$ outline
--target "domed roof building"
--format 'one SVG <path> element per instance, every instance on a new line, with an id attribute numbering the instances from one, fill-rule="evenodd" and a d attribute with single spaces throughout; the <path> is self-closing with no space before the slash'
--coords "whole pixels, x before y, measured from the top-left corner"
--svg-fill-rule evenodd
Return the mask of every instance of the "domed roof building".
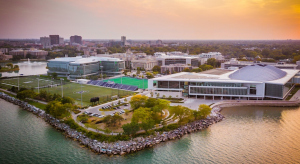
<path id="1" fill-rule="evenodd" d="M 287 75 L 288 74 L 284 71 L 280 69 L 273 66 L 262 64 L 258 64 L 254 65 L 250 65 L 242 68 L 229 75 L 229 76 L 231 79 L 240 80 L 255 81 L 259 81 L 263 82 L 275 80 L 280 79 Z"/>
<path id="2" fill-rule="evenodd" d="M 220 69 L 216 69 L 205 71 L 198 73 L 182 72 L 148 80 L 148 89 L 160 94 L 158 95 L 170 95 L 173 97 L 185 97 L 206 98 L 208 97 L 214 99 L 216 98 L 221 99 L 262 99 L 266 98 L 279 99 L 284 99 L 289 93 L 294 83 L 300 83 L 300 74 L 298 69 L 282 69 L 269 65 L 258 63 L 260 64 L 249 65 L 241 68 L 236 70 Z M 152 84 L 156 82 L 156 86 Z"/>

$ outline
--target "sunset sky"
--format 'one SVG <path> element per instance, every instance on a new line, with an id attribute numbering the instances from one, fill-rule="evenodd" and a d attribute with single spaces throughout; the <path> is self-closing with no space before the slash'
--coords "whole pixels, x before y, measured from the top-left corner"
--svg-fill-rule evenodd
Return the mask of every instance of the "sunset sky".
<path id="1" fill-rule="evenodd" d="M 73 35 L 80 35 L 85 39 L 120 39 L 120 36 L 125 35 L 129 39 L 183 39 L 204 40 L 211 39 L 215 40 L 224 39 L 248 39 L 252 40 L 261 39 L 300 39 L 300 0 L 0 0 L 0 38 L 37 38 L 51 34 L 58 34 L 66 39 Z"/>

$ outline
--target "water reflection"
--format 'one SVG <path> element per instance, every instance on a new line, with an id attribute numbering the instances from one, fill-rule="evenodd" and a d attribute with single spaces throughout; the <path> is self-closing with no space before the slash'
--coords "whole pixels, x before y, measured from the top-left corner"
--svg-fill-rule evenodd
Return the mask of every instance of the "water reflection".
<path id="1" fill-rule="evenodd" d="M 0 77 L 12 77 L 20 75 L 18 74 L 23 74 L 24 76 L 31 75 L 46 74 L 47 72 L 47 68 L 46 70 L 47 64 L 47 62 L 37 62 L 26 61 L 22 62 L 13 63 L 15 66 L 15 64 L 19 65 L 20 70 L 19 71 L 3 72 L 0 75 Z M 8 63 L 1 63 L 2 66 L 6 65 Z"/>

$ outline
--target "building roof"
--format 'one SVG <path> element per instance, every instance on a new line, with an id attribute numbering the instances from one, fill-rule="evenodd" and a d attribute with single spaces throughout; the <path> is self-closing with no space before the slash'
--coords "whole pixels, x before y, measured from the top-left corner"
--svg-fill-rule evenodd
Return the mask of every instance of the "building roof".
<path id="1" fill-rule="evenodd" d="M 299 70 L 285 69 L 279 69 L 273 66 L 265 66 L 256 65 L 252 66 L 249 66 L 242 68 L 239 70 L 231 70 L 215 69 L 198 73 L 182 72 L 165 76 L 155 78 L 152 80 L 169 81 L 190 81 L 195 82 L 199 81 L 204 82 L 211 82 L 244 83 L 263 83 L 265 82 L 275 84 L 285 84 L 299 72 Z"/>
<path id="2" fill-rule="evenodd" d="M 250 65 L 242 68 L 236 71 L 229 76 L 232 79 L 240 80 L 255 81 L 264 81 L 262 82 L 276 80 L 284 77 L 287 73 L 287 72 L 273 66 L 262 64 L 257 64 L 255 65 Z"/>

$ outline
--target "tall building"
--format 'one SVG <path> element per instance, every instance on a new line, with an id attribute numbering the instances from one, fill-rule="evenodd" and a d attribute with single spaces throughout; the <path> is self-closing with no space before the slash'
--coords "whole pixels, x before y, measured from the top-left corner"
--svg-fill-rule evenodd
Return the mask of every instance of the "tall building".
<path id="1" fill-rule="evenodd" d="M 59 35 L 49 35 L 50 39 L 50 41 L 51 45 L 58 44 L 59 44 Z"/>
<path id="2" fill-rule="evenodd" d="M 75 36 L 71 36 L 70 39 L 70 44 L 77 43 L 78 44 L 82 44 L 82 37 L 81 36 L 73 35 Z"/>
<path id="3" fill-rule="evenodd" d="M 59 44 L 62 44 L 60 45 L 64 44 L 64 38 L 61 38 L 60 36 L 59 40 Z"/>
<path id="4" fill-rule="evenodd" d="M 157 40 L 156 43 L 156 45 L 162 45 L 162 43 L 163 45 L 162 40 Z"/>
<path id="5" fill-rule="evenodd" d="M 121 36 L 121 46 L 125 46 L 126 44 L 126 36 Z"/>
<path id="6" fill-rule="evenodd" d="M 50 38 L 45 36 L 46 37 L 40 37 L 40 41 L 44 49 L 45 48 L 52 46 L 51 45 Z"/>

